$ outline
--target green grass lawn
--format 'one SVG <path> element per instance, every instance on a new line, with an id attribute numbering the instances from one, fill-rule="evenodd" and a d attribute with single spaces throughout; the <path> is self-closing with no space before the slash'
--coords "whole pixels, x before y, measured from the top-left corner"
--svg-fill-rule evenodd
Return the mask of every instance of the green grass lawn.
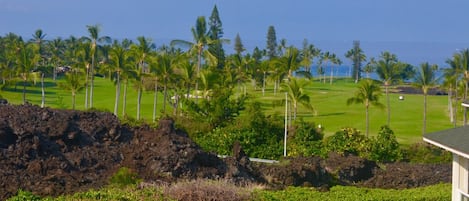
<path id="1" fill-rule="evenodd" d="M 322 126 L 325 130 L 326 135 L 330 135 L 344 127 L 353 127 L 365 131 L 365 109 L 363 105 L 346 105 L 346 100 L 353 96 L 357 85 L 348 79 L 337 79 L 332 85 L 313 81 L 307 89 L 317 114 L 312 113 L 301 106 L 298 110 L 298 118 L 302 118 L 307 121 L 312 121 Z M 399 100 L 398 97 L 403 94 L 391 93 L 390 97 L 391 103 L 391 120 L 390 127 L 395 133 L 400 143 L 409 144 L 422 141 L 423 95 L 404 95 L 406 100 Z M 432 132 L 447 129 L 452 127 L 448 114 L 447 103 L 447 96 L 428 96 L 427 132 Z M 95 77 L 94 108 L 113 112 L 115 97 L 115 86 L 111 81 L 105 78 Z M 266 114 L 272 114 L 276 113 L 283 116 L 285 110 L 283 106 L 274 107 L 272 103 L 285 97 L 283 92 L 274 93 L 273 84 L 269 83 L 264 97 L 260 88 L 254 88 L 247 83 L 247 93 L 253 97 L 252 101 L 259 101 L 263 104 Z M 57 87 L 54 81 L 46 79 L 46 106 L 54 108 L 71 108 L 71 94 Z M 386 125 L 386 109 L 370 107 L 370 136 L 376 135 L 382 125 Z M 13 86 L 0 91 L 0 95 L 7 99 L 11 104 L 22 104 L 22 86 L 18 85 L 16 91 Z M 153 106 L 153 92 L 144 92 L 142 99 L 142 106 L 141 115 L 146 121 L 151 121 Z M 126 112 L 130 117 L 136 117 L 137 92 L 129 84 Z M 33 86 L 28 86 L 26 96 L 29 103 L 40 105 L 41 101 L 41 93 L 40 82 Z M 84 89 L 76 97 L 76 109 L 84 109 Z M 158 95 L 158 111 L 162 111 L 163 97 L 161 91 Z M 122 97 L 120 97 L 119 116 L 122 117 Z M 383 92 L 380 102 L 386 105 L 386 98 Z M 171 107 L 167 104 L 167 110 L 171 113 Z M 241 93 L 240 89 L 236 88 L 235 93 Z M 460 115 L 458 119 L 462 119 Z"/>

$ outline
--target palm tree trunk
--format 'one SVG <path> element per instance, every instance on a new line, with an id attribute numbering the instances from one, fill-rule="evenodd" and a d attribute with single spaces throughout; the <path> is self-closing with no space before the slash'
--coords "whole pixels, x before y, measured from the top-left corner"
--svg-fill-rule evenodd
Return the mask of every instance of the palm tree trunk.
<path id="1" fill-rule="evenodd" d="M 23 104 L 26 104 L 26 83 L 27 79 L 25 78 L 23 78 Z M 24 74 L 23 76 L 25 76 Z"/>
<path id="2" fill-rule="evenodd" d="M 93 108 L 93 100 L 94 78 L 95 59 L 96 51 L 96 44 L 94 44 L 94 50 L 92 56 L 92 61 L 90 73 L 90 77 L 91 81 L 90 86 L 90 99 L 89 104 L 90 108 Z"/>
<path id="3" fill-rule="evenodd" d="M 75 103 L 76 97 L 76 92 L 74 91 L 72 91 L 72 109 L 75 110 L 75 109 L 76 101 Z"/>
<path id="4" fill-rule="evenodd" d="M 127 87 L 128 81 L 127 79 L 124 85 L 123 96 L 123 102 L 122 115 L 125 119 L 126 116 L 126 107 L 127 91 Z"/>
<path id="5" fill-rule="evenodd" d="M 115 100 L 114 111 L 114 115 L 117 116 L 118 114 L 119 96 L 120 98 L 120 79 L 119 72 L 118 72 L 116 77 L 117 81 L 116 86 L 116 95 Z"/>
<path id="6" fill-rule="evenodd" d="M 423 117 L 423 123 L 422 134 L 423 136 L 426 132 L 426 114 L 427 110 L 426 112 L 427 108 L 427 94 L 428 93 L 424 92 L 424 102 Z"/>
<path id="7" fill-rule="evenodd" d="M 188 84 L 187 87 L 186 99 L 189 99 L 190 95 L 190 84 Z"/>
<path id="8" fill-rule="evenodd" d="M 85 85 L 85 109 L 89 108 L 88 107 L 88 90 L 89 74 L 89 67 L 87 67 L 86 70 Z"/>
<path id="9" fill-rule="evenodd" d="M 45 107 L 45 96 L 44 81 L 44 73 L 41 72 L 41 96 L 42 94 L 41 103 L 41 108 Z"/>
<path id="10" fill-rule="evenodd" d="M 155 82 L 154 95 L 153 110 L 153 114 L 152 121 L 155 122 L 156 122 L 157 105 L 157 97 L 158 89 L 157 91 L 158 86 L 158 82 L 156 78 Z"/>
<path id="11" fill-rule="evenodd" d="M 367 139 L 369 135 L 369 107 L 370 106 L 366 105 L 366 135 Z"/>
<path id="12" fill-rule="evenodd" d="M 264 70 L 263 75 L 263 83 L 262 92 L 263 96 L 265 96 L 265 92 L 266 80 L 265 81 L 266 77 L 266 73 Z"/>
<path id="13" fill-rule="evenodd" d="M 391 112 L 390 108 L 390 104 L 389 89 L 389 85 L 387 81 L 385 83 L 385 90 L 387 101 L 387 126 L 390 126 L 390 116 Z"/>
<path id="14" fill-rule="evenodd" d="M 165 80 L 164 86 L 164 90 L 163 88 L 164 92 L 163 107 L 163 114 L 166 114 L 166 110 L 167 94 L 167 84 Z"/>
<path id="15" fill-rule="evenodd" d="M 450 122 L 453 123 L 454 121 L 453 103 L 452 98 L 453 94 L 452 93 L 452 87 L 450 84 L 448 92 L 448 108 L 450 115 L 449 113 L 450 117 Z"/>
<path id="16" fill-rule="evenodd" d="M 465 81 L 465 88 L 463 101 L 466 101 L 467 97 L 467 94 L 469 82 L 466 79 Z M 467 107 L 464 107 L 463 123 L 464 126 L 468 125 L 467 124 Z"/>
<path id="17" fill-rule="evenodd" d="M 294 109 L 293 120 L 296 120 L 297 114 L 297 103 L 295 100 L 293 103 Z"/>
<path id="18" fill-rule="evenodd" d="M 199 80 L 200 72 L 201 62 L 201 58 L 202 50 L 199 50 L 198 53 L 197 70 L 196 80 L 195 87 L 195 93 L 196 97 L 194 98 L 196 98 L 195 102 L 198 103 L 198 90 Z"/>
<path id="19" fill-rule="evenodd" d="M 331 68 L 330 79 L 330 83 L 332 86 L 333 74 L 333 67 L 331 64 Z"/>
<path id="20" fill-rule="evenodd" d="M 140 120 L 140 113 L 141 103 L 142 89 L 140 85 L 138 89 L 137 100 L 137 120 Z"/>

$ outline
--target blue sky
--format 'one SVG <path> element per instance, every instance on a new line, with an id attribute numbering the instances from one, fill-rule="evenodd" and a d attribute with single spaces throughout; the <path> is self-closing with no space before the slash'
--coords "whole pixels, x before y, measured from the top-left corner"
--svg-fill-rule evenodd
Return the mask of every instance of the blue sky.
<path id="1" fill-rule="evenodd" d="M 413 63 L 428 61 L 435 63 L 444 63 L 444 59 L 450 57 L 455 50 L 469 47 L 469 24 L 467 24 L 469 5 L 469 0 L 330 0 L 325 1 L 303 0 L 282 1 L 278 0 L 136 0 L 130 1 L 116 0 L 0 0 L 0 35 L 13 32 L 28 38 L 36 29 L 41 28 L 50 38 L 87 35 L 86 25 L 100 24 L 102 28 L 102 35 L 107 35 L 117 39 L 128 38 L 133 39 L 141 35 L 154 38 L 157 43 L 177 39 L 191 40 L 190 28 L 194 25 L 197 16 L 209 16 L 214 5 L 218 6 L 226 38 L 233 39 L 238 32 L 249 51 L 255 46 L 264 48 L 268 25 L 274 25 L 278 39 L 285 38 L 289 44 L 300 46 L 303 39 L 307 39 L 321 49 L 343 55 L 347 49 L 351 48 L 353 40 L 360 40 L 365 53 L 376 57 L 381 51 L 390 50 L 403 60 Z"/>

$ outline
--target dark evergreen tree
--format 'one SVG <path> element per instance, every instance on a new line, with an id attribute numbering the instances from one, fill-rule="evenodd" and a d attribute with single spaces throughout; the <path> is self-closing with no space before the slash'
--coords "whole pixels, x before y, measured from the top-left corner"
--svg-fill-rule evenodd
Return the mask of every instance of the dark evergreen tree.
<path id="1" fill-rule="evenodd" d="M 274 26 L 269 26 L 267 36 L 267 44 L 266 48 L 267 52 L 267 57 L 268 55 L 269 59 L 275 58 L 277 55 L 277 43 L 276 34 Z"/>
<path id="2" fill-rule="evenodd" d="M 366 57 L 363 51 L 360 47 L 360 41 L 353 41 L 353 48 L 347 52 L 345 56 L 351 60 L 352 62 L 353 69 L 351 74 L 351 78 L 354 79 L 355 79 L 355 83 L 359 83 L 358 82 L 361 78 L 361 68 L 362 62 L 366 61 Z"/>
<path id="3" fill-rule="evenodd" d="M 235 38 L 234 46 L 235 52 L 236 50 L 236 54 L 240 55 L 243 51 L 245 51 L 244 45 L 243 44 L 239 35 L 239 33 L 238 33 Z"/>
<path id="4" fill-rule="evenodd" d="M 210 53 L 216 57 L 217 61 L 216 60 L 217 65 L 215 66 L 219 69 L 222 69 L 224 65 L 225 61 L 225 55 L 224 50 L 222 46 L 222 40 L 219 40 L 222 38 L 223 34 L 222 23 L 220 19 L 218 10 L 216 5 L 215 5 L 210 16 L 208 25 L 210 26 L 208 34 L 213 43 L 209 44 L 209 48 L 208 49 Z"/>

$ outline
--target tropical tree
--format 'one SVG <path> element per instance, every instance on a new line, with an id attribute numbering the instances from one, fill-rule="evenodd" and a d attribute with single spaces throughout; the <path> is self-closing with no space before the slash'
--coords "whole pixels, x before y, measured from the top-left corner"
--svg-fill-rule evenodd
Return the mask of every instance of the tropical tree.
<path id="1" fill-rule="evenodd" d="M 151 42 L 151 39 L 146 38 L 140 35 L 137 39 L 138 43 L 133 46 L 133 50 L 137 63 L 135 66 L 135 73 L 131 74 L 133 75 L 132 79 L 134 80 L 134 84 L 137 89 L 137 120 L 141 119 L 140 118 L 141 105 L 141 101 L 144 85 L 144 77 L 148 74 L 150 70 L 148 67 L 148 58 L 151 54 L 152 51 L 156 48 L 155 44 Z"/>
<path id="2" fill-rule="evenodd" d="M 366 78 L 370 79 L 370 75 L 373 71 L 374 73 L 376 69 L 376 62 L 374 57 L 372 57 L 366 64 L 363 69 L 363 70 L 366 74 Z"/>
<path id="3" fill-rule="evenodd" d="M 19 50 L 19 54 L 17 60 L 17 68 L 18 66 L 17 72 L 20 77 L 21 77 L 23 84 L 23 104 L 27 103 L 26 102 L 26 89 L 27 81 L 31 72 L 36 65 L 39 60 L 39 56 L 36 54 L 36 50 L 34 45 L 30 43 L 26 43 L 22 41 L 21 40 L 18 47 L 17 47 Z"/>
<path id="4" fill-rule="evenodd" d="M 387 125 L 390 126 L 391 109 L 390 105 L 389 92 L 389 86 L 395 82 L 400 79 L 402 68 L 402 64 L 398 62 L 397 57 L 395 54 L 391 54 L 390 52 L 383 52 L 380 57 L 380 60 L 376 62 L 376 71 L 378 75 L 383 82 L 385 87 L 385 91 L 387 102 Z"/>
<path id="5" fill-rule="evenodd" d="M 355 80 L 355 84 L 356 82 L 357 84 L 361 77 L 361 66 L 362 62 L 366 61 L 366 56 L 363 51 L 360 47 L 360 41 L 353 41 L 353 48 L 346 52 L 345 57 L 346 57 L 352 61 L 353 68 L 353 72 L 351 74 L 352 78 L 356 79 Z"/>
<path id="6" fill-rule="evenodd" d="M 120 93 L 121 89 L 121 75 L 128 69 L 132 67 L 132 58 L 130 55 L 129 49 L 128 45 L 127 47 L 115 40 L 110 50 L 110 65 L 109 63 L 110 68 L 113 73 L 112 79 L 115 81 L 116 89 L 115 100 L 114 111 L 114 115 L 118 116 L 118 110 Z"/>
<path id="7" fill-rule="evenodd" d="M 338 65 L 338 66 L 342 65 L 342 61 L 334 54 L 332 54 L 331 60 L 333 64 Z M 331 72 L 330 83 L 332 86 L 333 78 L 333 67 L 331 64 Z"/>
<path id="8" fill-rule="evenodd" d="M 361 81 L 360 82 L 357 90 L 355 93 L 354 97 L 347 99 L 347 105 L 356 104 L 364 104 L 365 108 L 366 122 L 366 135 L 368 138 L 369 132 L 369 107 L 371 106 L 375 106 L 381 108 L 385 107 L 384 106 L 383 104 L 379 102 L 379 98 L 381 95 L 381 90 L 380 86 L 373 82 L 373 81 L 369 79 L 365 79 Z"/>
<path id="9" fill-rule="evenodd" d="M 320 50 L 316 48 L 313 44 L 309 44 L 306 38 L 303 41 L 303 48 L 301 51 L 301 59 L 300 66 L 302 66 L 307 77 L 311 76 L 311 66 L 313 62 L 314 57 L 315 57 L 319 56 L 320 52 Z"/>
<path id="10" fill-rule="evenodd" d="M 307 93 L 306 95 L 305 87 L 309 84 L 308 80 L 303 79 L 291 78 L 288 82 L 282 83 L 281 88 L 286 92 L 287 92 L 289 100 L 291 103 L 293 107 L 293 119 L 296 119 L 297 114 L 298 104 L 302 104 L 304 107 L 313 112 L 315 112 L 314 108 L 311 103 L 310 97 Z"/>
<path id="11" fill-rule="evenodd" d="M 89 100 L 88 95 L 90 78 L 91 62 L 92 53 L 90 45 L 85 43 L 78 43 L 78 47 L 76 52 L 72 53 L 76 55 L 77 59 L 76 59 L 75 63 L 80 66 L 84 68 L 85 74 L 85 81 L 84 85 L 85 91 L 85 101 L 84 105 L 85 109 L 87 109 L 89 105 Z"/>
<path id="12" fill-rule="evenodd" d="M 63 38 L 58 37 L 48 42 L 48 48 L 51 54 L 51 56 L 50 61 L 51 59 L 51 65 L 53 65 L 53 80 L 55 81 L 57 77 L 57 69 L 58 65 L 62 64 L 65 51 L 66 51 L 66 46 L 64 40 L 61 39 Z"/>
<path id="13" fill-rule="evenodd" d="M 171 41 L 171 46 L 181 45 L 183 46 L 190 47 L 190 51 L 196 53 L 197 57 L 197 63 L 196 78 L 200 77 L 200 73 L 202 62 L 202 56 L 204 55 L 204 51 L 206 57 L 211 57 L 212 60 L 214 56 L 209 53 L 211 52 L 205 51 L 205 47 L 213 42 L 209 36 L 207 32 L 207 24 L 204 16 L 197 17 L 196 26 L 191 29 L 194 41 L 192 42 L 181 40 L 175 40 Z M 197 94 L 199 86 L 199 82 L 197 78 L 195 85 L 195 91 Z M 198 100 L 198 96 L 196 96 L 196 103 Z"/>
<path id="14" fill-rule="evenodd" d="M 157 56 L 157 65 L 155 70 L 156 72 L 159 76 L 163 84 L 163 114 L 166 114 L 166 105 L 168 98 L 168 86 L 171 82 L 175 73 L 175 68 L 177 60 L 178 55 L 171 55 L 168 53 L 163 52 Z"/>
<path id="15" fill-rule="evenodd" d="M 325 84 L 326 80 L 326 77 L 324 69 L 324 67 L 327 67 L 329 61 L 330 61 L 334 58 L 334 54 L 333 54 L 328 51 L 325 52 L 320 55 L 320 61 L 319 61 L 321 65 L 320 64 L 320 69 L 324 72 L 320 73 L 324 75 L 324 76 L 323 80 Z M 331 74 L 332 72 L 332 66 L 331 68 Z"/>
<path id="16" fill-rule="evenodd" d="M 190 90 L 192 86 L 195 82 L 194 81 L 196 78 L 196 67 L 193 62 L 192 63 L 189 59 L 188 54 L 185 54 L 180 56 L 177 63 L 177 67 L 175 70 L 175 74 L 178 75 L 179 80 L 182 81 L 182 85 L 186 88 L 186 98 L 189 99 L 190 97 Z"/>
<path id="17" fill-rule="evenodd" d="M 436 85 L 437 84 L 437 80 L 435 72 L 438 68 L 438 66 L 436 65 L 431 65 L 428 63 L 422 63 L 420 66 L 419 70 L 414 78 L 414 83 L 413 81 L 414 86 L 421 89 L 423 93 L 424 99 L 423 120 L 422 135 L 426 133 L 426 129 L 427 109 L 427 99 L 428 89 Z"/>
<path id="18" fill-rule="evenodd" d="M 449 68 L 445 68 L 444 71 L 444 75 L 445 79 L 443 83 L 448 89 L 448 108 L 450 112 L 450 120 L 454 125 L 455 128 L 457 125 L 457 115 L 455 107 L 456 107 L 456 103 L 458 99 L 458 83 L 460 80 L 462 70 L 461 67 L 461 59 L 460 55 L 456 53 L 456 54 L 453 55 L 452 59 L 447 59 L 446 62 L 449 66 Z M 454 98 L 454 102 L 453 104 L 453 100 Z"/>
<path id="19" fill-rule="evenodd" d="M 463 73 L 464 89 L 464 95 L 463 100 L 466 101 L 467 101 L 468 92 L 469 84 L 469 49 L 466 48 L 466 49 L 460 51 L 460 55 L 461 68 Z M 464 125 L 467 125 L 467 107 L 464 107 L 464 111 L 463 120 Z"/>
<path id="20" fill-rule="evenodd" d="M 72 70 L 72 72 L 70 72 L 66 73 L 64 81 L 59 83 L 59 87 L 60 87 L 65 90 L 70 91 L 72 96 L 72 109 L 75 110 L 76 102 L 76 94 L 84 88 L 84 83 L 82 83 L 83 78 L 82 74 L 78 71 L 76 70 Z"/>
<path id="21" fill-rule="evenodd" d="M 98 47 L 98 42 L 100 43 L 107 42 L 105 43 L 110 43 L 111 42 L 111 38 L 107 36 L 99 36 L 99 31 L 100 33 L 101 29 L 99 25 L 88 25 L 87 28 L 90 35 L 89 39 L 91 42 L 91 56 L 92 54 L 91 60 L 91 64 L 88 76 L 90 77 L 90 82 L 89 107 L 92 108 L 93 106 L 93 97 L 94 81 L 95 65 Z"/>
<path id="22" fill-rule="evenodd" d="M 41 65 L 45 65 L 44 64 L 45 59 L 46 61 L 45 54 L 43 46 L 46 41 L 45 38 L 47 34 L 43 33 L 44 32 L 40 29 L 37 29 L 33 35 L 32 36 L 33 38 L 29 41 L 34 43 L 37 45 L 39 57 L 38 62 L 41 61 Z"/>

